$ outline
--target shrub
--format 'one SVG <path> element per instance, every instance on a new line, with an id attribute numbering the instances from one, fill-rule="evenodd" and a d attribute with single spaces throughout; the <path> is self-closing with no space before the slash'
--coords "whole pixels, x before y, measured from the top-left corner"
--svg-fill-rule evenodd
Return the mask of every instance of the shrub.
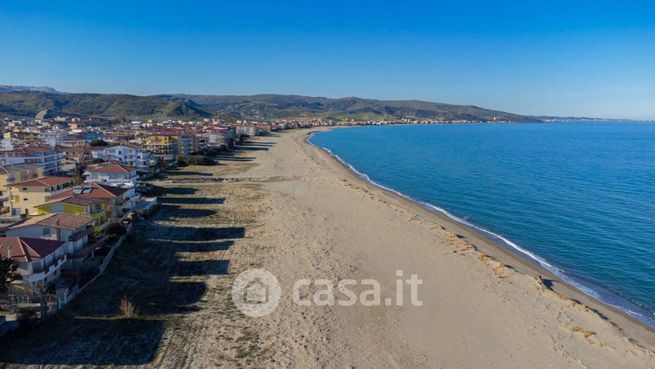
<path id="1" fill-rule="evenodd" d="M 215 161 L 208 156 L 204 155 L 190 155 L 192 156 L 178 158 L 177 162 L 178 166 L 199 165 L 207 166 L 208 165 L 214 165 Z"/>
<path id="2" fill-rule="evenodd" d="M 130 319 L 138 317 L 138 310 L 130 299 L 126 296 L 124 296 L 121 300 L 119 306 L 119 310 L 122 318 Z"/>
<path id="3" fill-rule="evenodd" d="M 35 319 L 36 314 L 33 310 L 25 308 L 20 308 L 16 313 L 16 318 L 18 322 L 21 327 L 27 325 Z"/>
<path id="4" fill-rule="evenodd" d="M 127 233 L 126 229 L 121 225 L 119 224 L 113 224 L 108 227 L 106 231 L 107 235 L 115 235 L 120 237 L 121 236 Z"/>

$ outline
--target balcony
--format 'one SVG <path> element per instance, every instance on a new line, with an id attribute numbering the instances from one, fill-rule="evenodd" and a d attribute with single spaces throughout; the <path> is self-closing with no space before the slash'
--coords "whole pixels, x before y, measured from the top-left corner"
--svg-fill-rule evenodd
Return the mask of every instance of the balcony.
<path id="1" fill-rule="evenodd" d="M 46 280 L 54 274 L 55 274 L 66 261 L 68 257 L 65 255 L 58 258 L 50 265 L 46 266 L 44 270 L 39 272 L 33 273 L 24 277 L 24 280 L 32 284 L 38 282 Z"/>

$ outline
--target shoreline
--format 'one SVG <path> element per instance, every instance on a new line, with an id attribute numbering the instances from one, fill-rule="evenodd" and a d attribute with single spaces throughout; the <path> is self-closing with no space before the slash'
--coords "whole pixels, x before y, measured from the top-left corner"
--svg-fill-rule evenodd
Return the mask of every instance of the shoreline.
<path id="1" fill-rule="evenodd" d="M 587 307 L 595 314 L 612 325 L 628 338 L 636 340 L 642 346 L 650 350 L 655 350 L 655 326 L 652 326 L 618 307 L 602 301 L 583 291 L 585 286 L 576 286 L 576 282 L 568 281 L 563 277 L 543 266 L 542 262 L 548 264 L 553 268 L 560 269 L 545 260 L 505 238 L 481 227 L 461 219 L 436 205 L 414 199 L 407 195 L 373 181 L 367 174 L 360 172 L 350 164 L 328 149 L 314 144 L 310 140 L 315 133 L 350 127 L 326 127 L 317 129 L 313 128 L 304 135 L 303 143 L 311 148 L 324 154 L 351 176 L 363 185 L 383 192 L 388 196 L 397 200 L 409 211 L 419 215 L 430 214 L 426 217 L 435 219 L 436 223 L 451 231 L 455 232 L 475 241 L 475 245 L 483 252 L 527 275 L 543 280 L 546 289 Z"/>

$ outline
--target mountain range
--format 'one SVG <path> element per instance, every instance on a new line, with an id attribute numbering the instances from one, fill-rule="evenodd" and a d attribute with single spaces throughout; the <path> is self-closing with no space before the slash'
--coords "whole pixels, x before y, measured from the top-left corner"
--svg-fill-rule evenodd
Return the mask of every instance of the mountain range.
<path id="1" fill-rule="evenodd" d="M 369 120 L 412 118 L 423 120 L 451 120 L 483 121 L 540 122 L 537 118 L 467 105 L 457 105 L 414 100 L 379 100 L 354 97 L 340 98 L 315 97 L 292 95 L 267 94 L 243 96 L 227 95 L 198 95 L 176 94 L 141 96 L 117 94 L 63 93 L 48 87 L 0 86 L 0 116 L 17 117 L 34 117 L 38 114 L 49 117 L 66 116 L 138 119 L 159 118 L 195 119 L 199 118 L 218 117 L 228 121 L 239 119 L 272 120 L 279 119 L 310 119 L 315 118 Z"/>

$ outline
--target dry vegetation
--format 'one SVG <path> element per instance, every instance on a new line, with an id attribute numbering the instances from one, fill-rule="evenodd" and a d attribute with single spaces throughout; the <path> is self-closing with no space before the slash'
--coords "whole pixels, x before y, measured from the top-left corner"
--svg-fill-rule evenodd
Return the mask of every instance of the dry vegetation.
<path id="1" fill-rule="evenodd" d="M 155 184 L 161 203 L 159 211 L 151 217 L 137 222 L 132 239 L 119 249 L 106 272 L 55 318 L 2 344 L 0 352 L 0 367 L 48 367 L 143 366 L 160 368 L 253 367 L 266 366 L 273 356 L 246 317 L 236 310 L 230 298 L 231 279 L 244 268 L 258 265 L 258 250 L 262 247 L 258 239 L 258 217 L 262 195 L 261 187 L 258 183 L 213 181 L 208 179 L 237 174 L 256 165 L 247 146 L 237 154 L 221 158 L 218 166 L 189 166 L 170 173 Z"/>

